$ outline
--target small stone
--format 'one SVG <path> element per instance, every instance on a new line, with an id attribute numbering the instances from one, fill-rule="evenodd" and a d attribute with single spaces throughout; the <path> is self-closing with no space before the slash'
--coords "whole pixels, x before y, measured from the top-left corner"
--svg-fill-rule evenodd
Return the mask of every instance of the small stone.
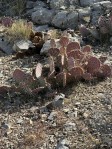
<path id="1" fill-rule="evenodd" d="M 18 119 L 17 122 L 17 124 L 22 124 L 23 122 L 23 120 L 22 119 Z"/>
<path id="2" fill-rule="evenodd" d="M 56 147 L 56 149 L 70 149 L 68 144 L 70 143 L 65 139 L 61 139 L 63 140 L 60 140 Z"/>
<path id="3" fill-rule="evenodd" d="M 75 105 L 78 106 L 82 103 L 79 102 L 76 102 Z"/>
<path id="4" fill-rule="evenodd" d="M 13 50 L 17 52 L 22 51 L 27 51 L 30 47 L 34 47 L 33 43 L 31 41 L 27 40 L 23 40 L 16 42 L 13 47 Z"/>
<path id="5" fill-rule="evenodd" d="M 2 72 L 1 74 L 0 72 L 0 78 L 4 77 L 3 76 Z"/>
<path id="6" fill-rule="evenodd" d="M 71 109 L 65 108 L 62 110 L 66 113 L 68 113 L 70 110 Z"/>
<path id="7" fill-rule="evenodd" d="M 84 118 L 88 118 L 89 114 L 90 113 L 86 112 L 83 114 Z"/>
<path id="8" fill-rule="evenodd" d="M 110 39 L 110 43 L 112 44 L 112 36 Z"/>
<path id="9" fill-rule="evenodd" d="M 48 120 L 52 120 L 51 121 L 55 118 L 57 113 L 55 112 L 51 112 L 48 118 Z"/>
<path id="10" fill-rule="evenodd" d="M 66 122 L 66 124 L 64 126 L 66 130 L 67 131 L 71 131 L 76 130 L 76 124 L 72 122 Z"/>
<path id="11" fill-rule="evenodd" d="M 1 124 L 2 127 L 6 129 L 10 129 L 10 125 L 4 122 Z"/>

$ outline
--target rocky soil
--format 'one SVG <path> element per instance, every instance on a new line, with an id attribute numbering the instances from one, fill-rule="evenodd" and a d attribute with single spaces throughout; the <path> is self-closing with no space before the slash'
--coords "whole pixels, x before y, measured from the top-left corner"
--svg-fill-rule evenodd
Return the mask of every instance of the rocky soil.
<path id="1" fill-rule="evenodd" d="M 44 95 L 40 96 L 39 95 L 34 99 L 24 95 L 15 93 L 8 93 L 7 96 L 0 96 L 0 149 L 23 149 L 27 148 L 32 149 L 49 149 L 47 148 L 56 149 L 85 149 L 83 148 L 90 149 L 112 149 L 112 79 L 110 78 L 106 80 L 98 81 L 92 83 L 80 82 L 76 84 L 68 86 L 63 89 L 58 89 L 58 98 L 59 100 L 55 107 L 49 103 L 53 103 L 54 99 L 53 97 L 47 98 Z M 1 68 L 0 76 L 2 84 L 11 85 L 13 81 L 12 74 L 15 68 L 20 68 L 25 71 L 29 73 L 31 72 L 32 68 L 34 68 L 38 61 L 44 63 L 46 62 L 47 58 L 37 55 L 30 57 L 25 57 L 24 59 L 12 60 L 12 56 L 7 56 L 1 52 L 0 63 L 0 70 Z M 112 59 L 110 56 L 110 62 Z"/>
<path id="2" fill-rule="evenodd" d="M 56 91 L 57 93 L 55 97 L 50 95 L 47 96 L 43 93 L 34 98 L 28 96 L 21 93 L 13 92 L 8 91 L 7 95 L 0 95 L 0 149 L 112 149 L 112 78 L 108 78 L 105 80 L 96 80 L 93 82 L 76 82 L 75 84 L 71 84 L 64 88 L 57 88 Z M 112 8 L 112 4 L 111 0 L 42 0 L 35 0 L 26 1 L 27 3 L 25 11 L 22 16 L 22 17 L 33 21 L 35 30 L 40 31 L 46 32 L 52 29 L 57 29 L 58 31 L 70 28 L 74 30 L 78 30 L 78 25 L 82 23 L 92 26 L 96 25 L 97 19 L 101 14 L 111 10 Z M 0 85 L 6 85 L 10 86 L 15 83 L 12 76 L 15 69 L 20 68 L 25 72 L 31 74 L 33 69 L 35 68 L 38 62 L 44 64 L 48 61 L 47 56 L 43 55 L 36 54 L 32 56 L 24 56 L 24 58 L 20 58 L 14 59 L 14 55 L 9 55 L 0 51 Z M 108 55 L 108 61 L 112 64 L 112 49 L 111 42 L 107 45 L 103 46 L 95 42 L 92 48 L 96 54 L 101 54 Z M 82 41 L 80 34 L 78 35 L 76 31 L 74 35 L 73 40 L 80 41 L 82 45 L 85 45 L 84 41 Z M 9 14 L 13 16 L 12 10 L 9 11 L 10 7 L 8 5 L 6 11 L 0 11 L 0 15 L 5 15 Z M 47 53 L 49 43 L 42 49 L 40 53 Z M 7 7 L 1 3 L 0 3 L 1 10 Z M 0 39 L 0 46 L 4 44 Z"/>

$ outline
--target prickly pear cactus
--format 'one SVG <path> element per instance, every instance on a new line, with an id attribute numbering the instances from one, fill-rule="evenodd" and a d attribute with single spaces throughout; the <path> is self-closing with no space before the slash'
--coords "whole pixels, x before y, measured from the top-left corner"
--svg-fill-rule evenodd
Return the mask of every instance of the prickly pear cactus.
<path id="1" fill-rule="evenodd" d="M 56 44 L 54 39 L 51 40 L 51 47 L 48 52 L 51 60 L 50 63 L 50 72 L 48 78 L 49 78 L 48 81 L 50 80 L 51 82 L 59 85 L 66 86 L 68 82 L 69 83 L 74 81 L 83 79 L 89 81 L 93 80 L 95 78 L 104 77 L 109 77 L 111 74 L 111 68 L 109 65 L 105 64 L 107 57 L 104 56 L 96 57 L 93 53 L 91 46 L 87 45 L 83 47 L 80 46 L 80 43 L 76 42 L 70 42 L 69 38 L 66 36 L 62 36 L 59 42 L 60 44 L 60 48 L 56 47 Z M 53 81 L 53 82 L 51 81 L 52 79 Z"/>

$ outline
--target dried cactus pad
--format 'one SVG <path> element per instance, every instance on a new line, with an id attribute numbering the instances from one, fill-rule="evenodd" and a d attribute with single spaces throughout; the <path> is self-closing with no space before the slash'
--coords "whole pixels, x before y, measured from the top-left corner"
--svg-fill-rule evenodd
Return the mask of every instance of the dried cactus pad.
<path id="1" fill-rule="evenodd" d="M 81 24 L 79 27 L 79 30 L 82 36 L 83 37 L 87 37 L 90 33 L 89 29 L 87 28 L 86 27 L 86 26 Z"/>
<path id="2" fill-rule="evenodd" d="M 102 74 L 101 72 L 102 76 L 106 77 L 110 77 L 112 74 L 112 72 L 111 67 L 106 64 L 105 64 L 101 66 L 101 70 Z"/>
<path id="3" fill-rule="evenodd" d="M 66 47 L 67 46 L 69 42 L 69 38 L 67 37 L 61 37 L 60 41 L 59 42 L 62 47 Z"/>
<path id="4" fill-rule="evenodd" d="M 80 50 L 74 50 L 76 51 L 72 51 L 68 53 L 67 52 L 68 57 L 73 57 L 75 59 L 82 59 L 84 55 Z"/>
<path id="5" fill-rule="evenodd" d="M 82 52 L 87 52 L 88 53 L 92 52 L 91 47 L 92 46 L 87 45 L 82 48 Z"/>
<path id="6" fill-rule="evenodd" d="M 98 58 L 94 57 L 90 57 L 90 59 L 88 61 L 87 67 L 87 71 L 90 73 L 94 73 L 96 71 L 100 68 L 100 60 Z"/>
<path id="7" fill-rule="evenodd" d="M 14 73 L 13 74 L 13 78 L 17 83 L 18 81 L 18 83 L 26 80 L 26 75 L 23 71 L 19 69 L 15 69 Z"/>
<path id="8" fill-rule="evenodd" d="M 92 75 L 89 73 L 84 73 L 83 76 L 84 79 L 88 81 L 92 80 Z"/>
<path id="9" fill-rule="evenodd" d="M 36 74 L 36 78 L 37 78 L 41 77 L 42 71 L 42 64 L 38 63 L 36 67 L 35 74 Z"/>
<path id="10" fill-rule="evenodd" d="M 58 56 L 60 52 L 61 51 L 57 48 L 50 48 L 49 50 L 49 54 L 54 57 Z"/>
<path id="11" fill-rule="evenodd" d="M 80 44 L 77 42 L 70 42 L 67 46 L 66 50 L 67 52 L 67 53 L 72 51 L 73 50 L 79 50 L 80 48 Z"/>
<path id="12" fill-rule="evenodd" d="M 70 70 L 70 74 L 76 79 L 80 79 L 83 75 L 84 74 L 84 70 L 79 66 L 75 67 Z"/>

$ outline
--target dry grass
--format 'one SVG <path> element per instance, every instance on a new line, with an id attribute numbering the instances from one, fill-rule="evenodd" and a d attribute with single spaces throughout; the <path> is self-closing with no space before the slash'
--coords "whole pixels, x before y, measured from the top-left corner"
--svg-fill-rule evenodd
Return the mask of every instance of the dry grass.
<path id="1" fill-rule="evenodd" d="M 30 33 L 31 35 L 32 27 L 32 23 L 27 23 L 27 21 L 25 20 L 23 20 L 19 19 L 21 20 L 16 20 L 12 25 L 11 27 L 7 29 L 6 37 L 9 41 L 14 43 L 14 41 L 20 40 L 24 39 L 22 40 L 26 40 L 29 39 Z"/>

